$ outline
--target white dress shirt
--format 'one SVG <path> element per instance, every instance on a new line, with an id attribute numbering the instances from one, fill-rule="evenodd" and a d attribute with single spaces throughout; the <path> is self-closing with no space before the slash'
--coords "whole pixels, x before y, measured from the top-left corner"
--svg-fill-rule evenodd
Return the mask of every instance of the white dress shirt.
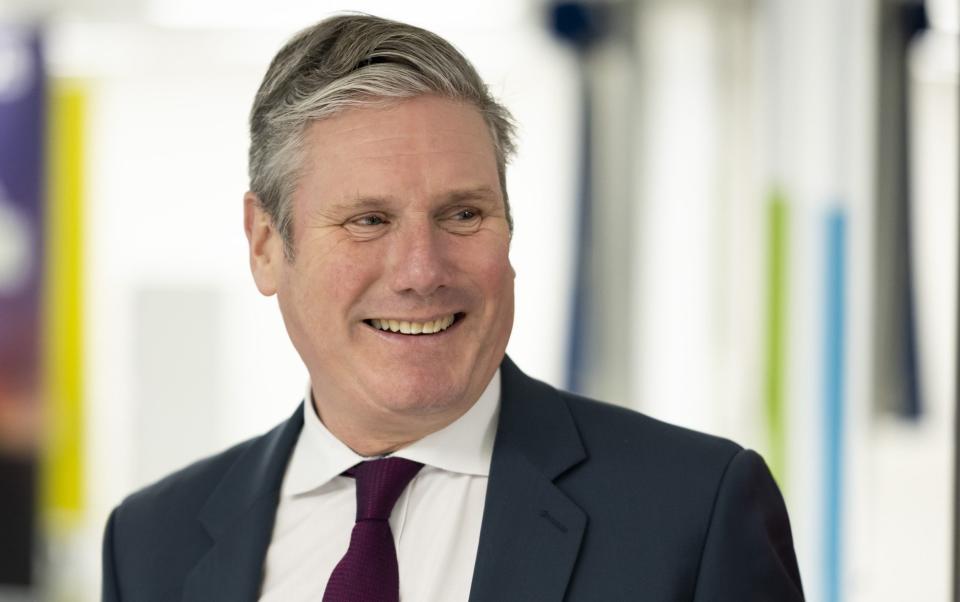
<path id="1" fill-rule="evenodd" d="M 392 454 L 424 464 L 395 504 L 390 521 L 398 556 L 400 599 L 405 602 L 452 602 L 468 600 L 476 556 L 500 402 L 500 374 L 498 370 L 475 405 L 455 422 Z M 308 392 L 304 410 L 304 426 L 294 449 L 283 480 L 272 539 L 268 549 L 260 600 L 266 602 L 320 602 L 331 572 L 347 550 L 356 514 L 355 480 L 341 475 L 346 469 L 365 460 L 331 434 L 316 415 Z"/>

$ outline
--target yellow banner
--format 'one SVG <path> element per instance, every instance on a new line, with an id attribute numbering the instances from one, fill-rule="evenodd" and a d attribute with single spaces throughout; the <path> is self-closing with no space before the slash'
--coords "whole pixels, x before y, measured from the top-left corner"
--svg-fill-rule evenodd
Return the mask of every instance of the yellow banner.
<path id="1" fill-rule="evenodd" d="M 46 424 L 41 493 L 42 514 L 56 524 L 79 521 L 84 502 L 83 321 L 83 224 L 85 127 L 87 100 L 82 82 L 71 80 L 52 80 L 49 92 L 49 115 L 47 135 L 48 199 L 46 217 L 44 347 L 44 408 Z"/>

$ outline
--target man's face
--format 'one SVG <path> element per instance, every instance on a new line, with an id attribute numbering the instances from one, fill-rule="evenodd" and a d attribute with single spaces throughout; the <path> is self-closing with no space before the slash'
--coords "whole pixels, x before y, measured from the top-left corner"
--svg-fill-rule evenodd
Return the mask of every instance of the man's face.
<path id="1" fill-rule="evenodd" d="M 490 132 L 478 110 L 471 105 L 433 96 L 421 96 L 384 108 L 356 108 L 312 124 L 306 132 L 304 168 L 293 197 L 294 261 L 286 261 L 274 230 L 260 249 L 266 260 L 256 258 L 256 236 L 250 239 L 254 274 L 262 293 L 276 292 L 289 335 L 308 368 L 322 419 L 327 408 L 363 423 L 392 418 L 447 414 L 455 418 L 467 410 L 482 392 L 503 357 L 512 326 L 514 273 L 508 258 L 510 236 Z M 248 234 L 252 231 L 248 205 Z"/>

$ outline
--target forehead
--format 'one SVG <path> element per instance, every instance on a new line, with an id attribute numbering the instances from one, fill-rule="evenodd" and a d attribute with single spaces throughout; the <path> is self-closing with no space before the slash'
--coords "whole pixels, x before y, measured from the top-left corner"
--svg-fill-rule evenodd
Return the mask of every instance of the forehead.
<path id="1" fill-rule="evenodd" d="M 420 96 L 381 106 L 377 105 L 353 108 L 310 124 L 305 135 L 304 163 L 306 179 L 324 179 L 329 186 L 335 181 L 345 185 L 376 184 L 378 178 L 410 179 L 412 183 L 429 179 L 474 179 L 483 185 L 488 178 L 497 178 L 495 154 L 490 131 L 480 111 L 472 104 L 434 96 Z"/>
<path id="2" fill-rule="evenodd" d="M 313 137 L 350 135 L 359 132 L 370 134 L 406 133 L 410 130 L 425 132 L 437 127 L 451 134 L 462 133 L 477 136 L 484 133 L 489 138 L 488 128 L 479 110 L 471 103 L 434 95 L 421 95 L 409 98 L 395 99 L 372 99 L 369 104 L 344 109 L 331 116 L 311 122 L 310 129 Z"/>

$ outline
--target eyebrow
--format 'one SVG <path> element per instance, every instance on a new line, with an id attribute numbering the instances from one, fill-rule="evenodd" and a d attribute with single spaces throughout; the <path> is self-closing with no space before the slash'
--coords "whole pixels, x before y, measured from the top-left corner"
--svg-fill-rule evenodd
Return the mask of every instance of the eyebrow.
<path id="1" fill-rule="evenodd" d="M 332 203 L 331 209 L 335 211 L 352 211 L 361 210 L 366 211 L 381 210 L 396 202 L 396 197 L 390 196 L 359 196 Z M 453 203 L 474 200 L 487 200 L 492 201 L 496 199 L 496 194 L 494 190 L 486 186 L 474 188 L 455 190 L 444 193 L 443 198 L 446 203 Z"/>
<path id="2" fill-rule="evenodd" d="M 477 188 L 453 191 L 447 195 L 448 200 L 454 202 L 469 200 L 475 200 L 479 199 L 488 200 L 495 200 L 496 196 L 497 196 L 495 191 L 486 186 L 482 186 Z"/>
<path id="3" fill-rule="evenodd" d="M 393 201 L 393 197 L 356 197 L 333 203 L 330 208 L 334 211 L 354 211 L 358 210 L 369 211 L 382 209 L 388 205 Z"/>

